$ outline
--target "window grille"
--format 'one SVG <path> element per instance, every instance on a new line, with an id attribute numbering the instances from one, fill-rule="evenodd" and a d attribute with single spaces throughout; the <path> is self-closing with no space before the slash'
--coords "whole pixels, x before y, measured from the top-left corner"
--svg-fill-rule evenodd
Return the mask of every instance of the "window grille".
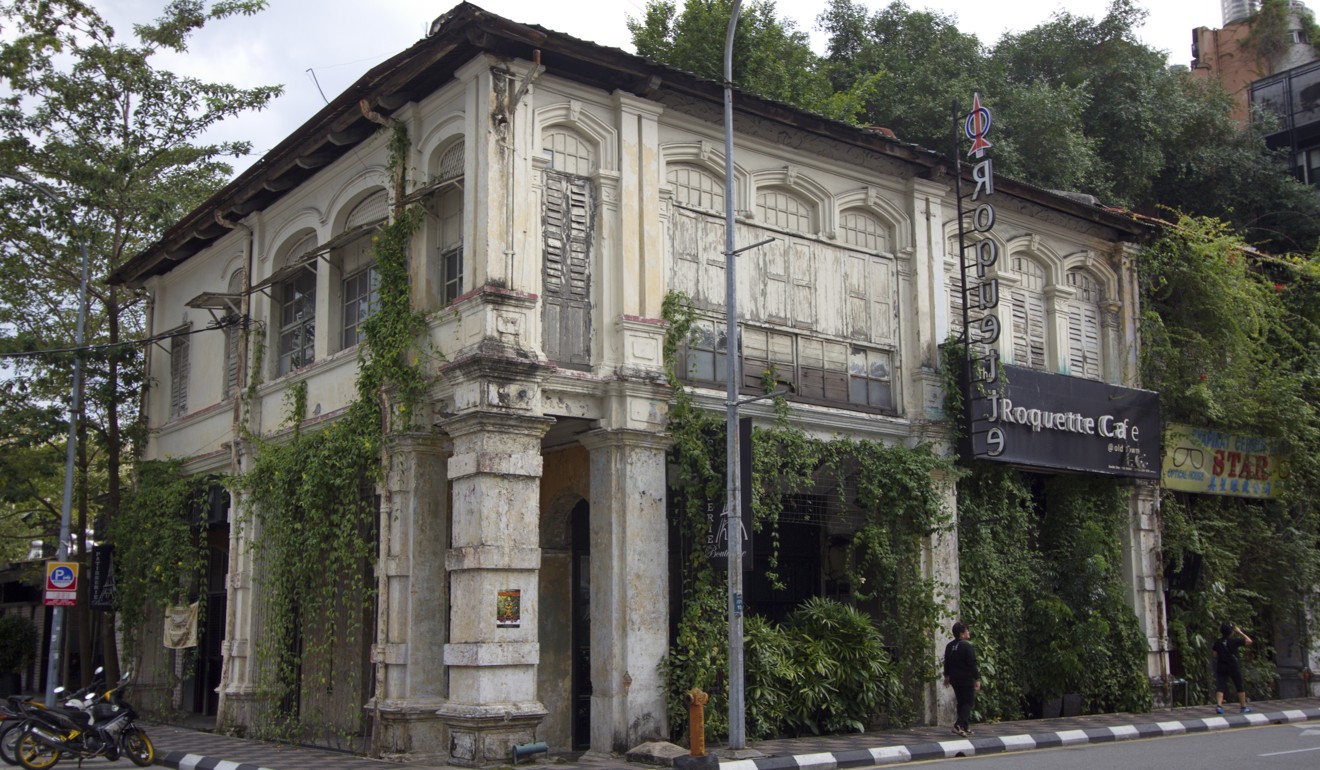
<path id="1" fill-rule="evenodd" d="M 865 212 L 847 212 L 841 217 L 839 229 L 843 242 L 867 252 L 880 253 L 887 252 L 889 239 L 888 229 L 879 219 Z"/>
<path id="2" fill-rule="evenodd" d="M 812 207 L 797 197 L 787 192 L 771 190 L 759 193 L 757 197 L 758 214 L 765 225 L 783 230 L 810 234 L 814 232 L 812 212 Z"/>
<path id="3" fill-rule="evenodd" d="M 674 189 L 675 201 L 680 205 L 713 211 L 723 211 L 725 206 L 724 182 L 704 170 L 696 167 L 679 165 L 669 169 L 667 179 Z"/>
<path id="4" fill-rule="evenodd" d="M 550 158 L 552 168 L 557 171 L 580 176 L 589 176 L 595 171 L 596 163 L 593 148 L 573 132 L 566 130 L 557 130 L 548 133 L 545 137 L 543 147 Z"/>
<path id="5" fill-rule="evenodd" d="M 316 302 L 316 275 L 310 269 L 300 269 L 295 276 L 280 285 L 280 297 L 279 356 L 278 373 L 283 374 L 305 367 L 314 361 L 315 306 Z"/>
<path id="6" fill-rule="evenodd" d="M 380 275 L 375 265 L 370 265 L 343 279 L 343 315 L 342 348 L 346 349 L 355 345 L 365 339 L 362 330 L 362 323 L 379 309 Z"/>

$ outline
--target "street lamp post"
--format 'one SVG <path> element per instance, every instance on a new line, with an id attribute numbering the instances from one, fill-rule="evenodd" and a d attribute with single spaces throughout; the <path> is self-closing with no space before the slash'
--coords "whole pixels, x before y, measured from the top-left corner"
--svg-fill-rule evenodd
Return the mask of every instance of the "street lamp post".
<path id="1" fill-rule="evenodd" d="M 78 420 L 82 410 L 82 350 L 86 315 L 89 261 L 87 240 L 84 233 L 78 237 L 81 253 L 81 273 L 76 326 L 72 394 L 68 416 L 68 432 L 60 530 L 56 561 L 63 561 L 68 558 L 70 540 L 71 518 Z M 48 708 L 54 705 L 55 695 L 54 690 L 62 663 L 65 611 L 64 606 L 55 606 L 53 610 L 46 682 L 45 704 Z M 41 194 L 57 204 L 67 204 L 66 200 L 52 189 L 30 179 L 1 172 L 0 177 L 17 182 Z"/>
<path id="2" fill-rule="evenodd" d="M 745 748 L 742 531 L 738 425 L 739 419 L 740 350 L 738 337 L 734 189 L 732 83 L 732 57 L 734 36 L 740 13 L 741 0 L 734 0 L 727 29 L 724 56 L 725 200 L 726 292 L 726 455 L 727 491 L 726 508 L 728 607 L 728 694 L 729 748 L 739 750 Z"/>

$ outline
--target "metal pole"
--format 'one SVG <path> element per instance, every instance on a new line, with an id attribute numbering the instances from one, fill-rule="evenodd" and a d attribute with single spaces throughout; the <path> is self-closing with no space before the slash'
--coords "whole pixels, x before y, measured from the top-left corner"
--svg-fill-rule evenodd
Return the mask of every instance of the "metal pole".
<path id="1" fill-rule="evenodd" d="M 733 41 L 740 12 L 741 0 L 734 0 L 727 30 L 724 58 L 725 198 L 726 240 L 726 361 L 727 365 L 726 440 L 727 498 L 726 505 L 728 613 L 729 748 L 737 750 L 745 748 L 745 714 L 744 691 L 742 535 L 738 424 L 738 387 L 740 380 L 740 348 L 738 334 L 734 202 L 733 176 L 732 75 Z"/>
<path id="2" fill-rule="evenodd" d="M 60 530 L 56 561 L 68 559 L 78 419 L 82 408 L 82 360 L 89 274 L 89 257 L 86 236 L 80 236 L 81 272 L 75 340 L 72 393 L 68 415 L 68 432 Z M 53 610 L 46 682 L 45 704 L 48 708 L 54 705 L 56 684 L 62 663 L 65 610 L 64 606 L 55 606 Z M 64 198 L 46 186 L 26 178 L 0 172 L 0 176 L 29 187 L 58 204 L 68 204 Z"/>

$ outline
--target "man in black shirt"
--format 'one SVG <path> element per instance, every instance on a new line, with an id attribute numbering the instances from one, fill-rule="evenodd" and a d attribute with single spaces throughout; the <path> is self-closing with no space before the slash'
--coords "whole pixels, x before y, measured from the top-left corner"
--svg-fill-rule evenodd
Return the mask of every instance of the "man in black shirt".
<path id="1" fill-rule="evenodd" d="M 1224 714 L 1223 702 L 1227 685 L 1231 682 L 1235 687 L 1240 706 L 1240 713 L 1249 713 L 1253 710 L 1246 705 L 1246 697 L 1240 665 L 1239 649 L 1243 646 L 1251 646 L 1253 642 L 1240 628 L 1233 624 L 1226 622 L 1221 625 L 1221 637 L 1214 642 L 1212 653 L 1215 663 L 1216 685 L 1216 713 Z M 1234 634 L 1241 638 L 1233 638 Z"/>
<path id="2" fill-rule="evenodd" d="M 967 737 L 971 735 L 969 724 L 976 694 L 981 688 L 981 684 L 974 649 L 969 640 L 970 631 L 967 625 L 960 621 L 954 623 L 952 627 L 953 640 L 948 643 L 945 650 L 943 683 L 946 688 L 952 686 L 957 702 L 957 718 L 952 730 L 960 736 Z"/>

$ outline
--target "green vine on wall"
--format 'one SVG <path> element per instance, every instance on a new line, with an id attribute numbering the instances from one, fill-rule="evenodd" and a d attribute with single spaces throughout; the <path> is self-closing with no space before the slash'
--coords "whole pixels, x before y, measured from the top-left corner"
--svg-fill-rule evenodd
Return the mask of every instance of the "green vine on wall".
<path id="1" fill-rule="evenodd" d="M 1170 640 L 1190 684 L 1193 703 L 1210 695 L 1213 685 L 1206 665 L 1219 624 L 1227 620 L 1244 627 L 1257 643 L 1246 659 L 1246 681 L 1252 697 L 1273 696 L 1278 675 L 1273 660 L 1276 631 L 1298 635 L 1288 646 L 1303 650 L 1312 649 L 1311 618 L 1315 617 L 1315 586 L 1320 583 L 1320 513 L 1314 503 L 1320 491 L 1320 389 L 1320 269 L 1313 255 L 1272 256 L 1261 253 L 1217 220 L 1182 216 L 1142 253 L 1142 375 L 1145 386 L 1161 392 L 1165 420 L 1264 438 L 1288 467 L 1287 491 L 1277 500 L 1247 500 L 1166 491 L 1161 506 Z"/>
<path id="2" fill-rule="evenodd" d="M 832 490 L 830 509 L 859 516 L 845 553 L 853 607 L 818 598 L 801 606 L 782 627 L 750 614 L 747 621 L 747 725 L 751 736 L 862 729 L 878 717 L 904 725 L 918 718 L 926 686 L 935 674 L 934 635 L 941 619 L 933 583 L 923 576 L 922 561 L 926 539 L 949 524 L 940 486 L 956 477 L 952 464 L 924 447 L 912 449 L 869 441 L 814 439 L 792 424 L 789 402 L 775 397 L 776 426 L 754 429 L 752 505 L 755 531 L 771 533 L 771 583 L 784 586 L 778 574 L 778 530 L 786 499 L 817 490 Z M 726 733 L 726 582 L 712 567 L 702 547 L 708 527 L 708 502 L 724 499 L 724 421 L 712 411 L 700 409 L 677 375 L 676 359 L 698 316 L 687 296 L 671 292 L 664 303 L 666 368 L 675 395 L 669 423 L 680 500 L 681 539 L 688 545 L 682 564 L 682 618 L 665 664 L 671 723 L 678 734 L 686 720 L 681 695 L 695 685 L 712 695 L 706 709 L 709 733 Z M 864 667 L 849 656 L 861 649 L 868 651 Z M 812 628 L 814 644 L 800 644 L 804 628 Z M 885 619 L 881 626 L 871 617 L 877 613 Z M 771 385 L 775 373 L 762 377 Z"/>
<path id="3" fill-rule="evenodd" d="M 119 515 L 111 521 L 109 539 L 115 544 L 114 565 L 116 573 L 116 612 L 121 626 L 125 631 L 125 654 L 134 660 L 141 651 L 142 636 L 150 612 L 172 605 L 187 604 L 195 599 L 205 603 L 206 592 L 201 590 L 207 566 L 206 530 L 187 515 L 207 490 L 208 480 L 201 476 L 184 474 L 181 460 L 138 462 L 136 483 Z M 206 617 L 200 607 L 198 617 Z"/>
<path id="4" fill-rule="evenodd" d="M 256 578 L 261 587 L 264 628 L 256 646 L 262 672 L 261 688 L 274 712 L 262 726 L 274 735 L 295 733 L 319 726 L 354 732 L 361 719 L 360 703 L 345 703 L 333 695 L 335 687 L 366 690 L 359 666 L 352 664 L 370 639 L 375 582 L 372 572 L 377 556 L 379 507 L 373 491 L 381 479 L 385 432 L 413 428 L 414 409 L 427 387 L 416 344 L 426 328 L 424 316 L 411 308 L 408 274 L 409 245 L 421 222 L 421 210 L 414 206 L 400 211 L 374 236 L 372 250 L 380 283 L 380 303 L 364 322 L 356 396 L 343 415 L 323 427 L 305 431 L 306 384 L 291 386 L 287 402 L 292 430 L 284 441 L 249 435 L 255 447 L 248 469 L 233 482 L 256 529 L 253 545 L 260 564 Z M 404 167 L 409 146 L 406 130 L 396 121 L 390 141 L 390 169 L 395 178 L 396 197 L 405 184 Z"/>

